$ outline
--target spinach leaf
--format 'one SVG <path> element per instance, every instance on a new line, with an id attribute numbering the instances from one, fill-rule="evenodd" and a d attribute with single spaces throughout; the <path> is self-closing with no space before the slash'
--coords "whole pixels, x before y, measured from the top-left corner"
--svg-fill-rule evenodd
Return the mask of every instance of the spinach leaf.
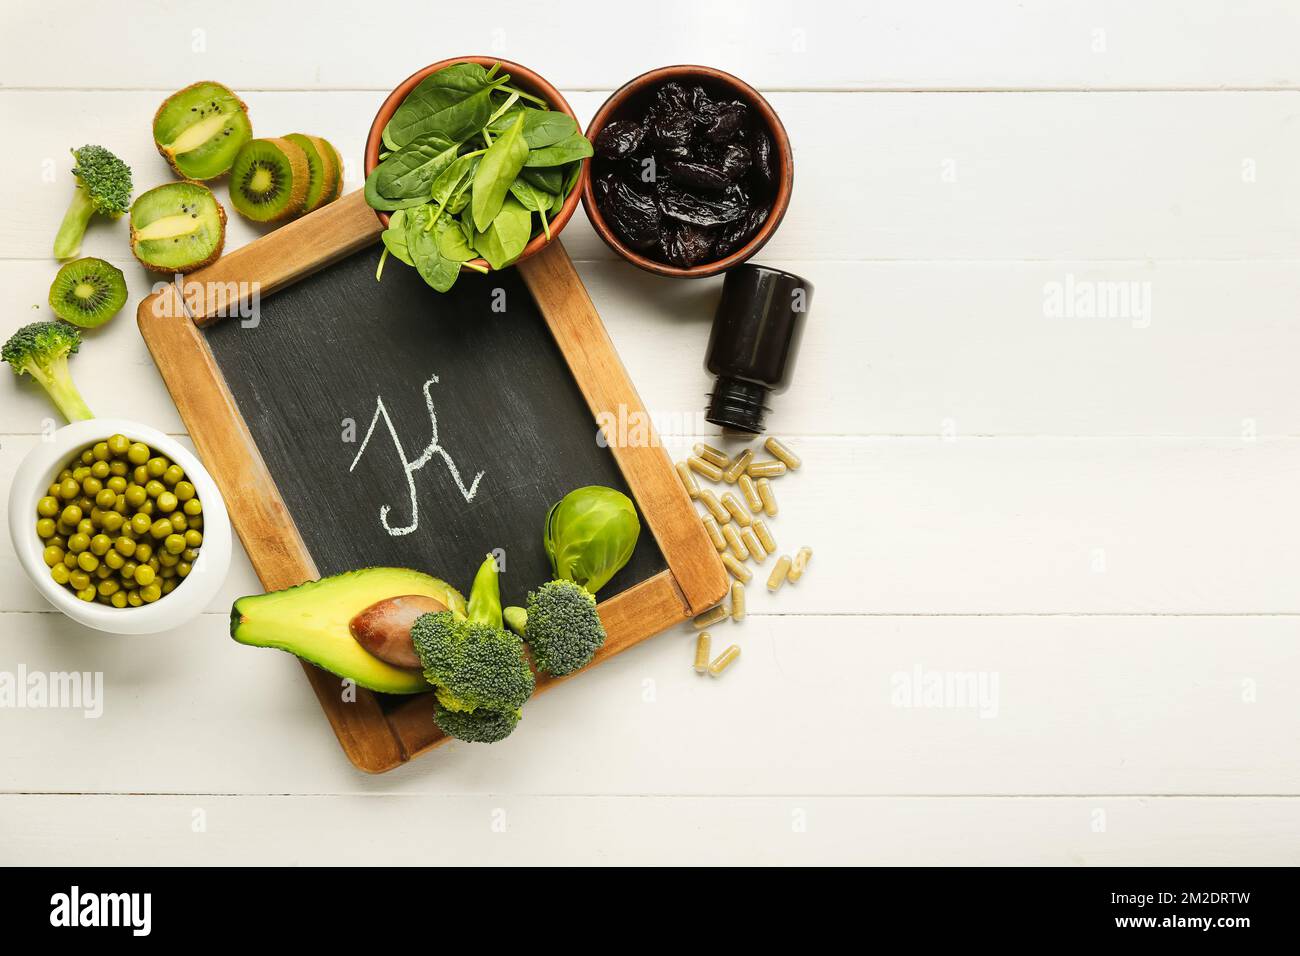
<path id="1" fill-rule="evenodd" d="M 464 192 L 472 181 L 474 172 L 484 151 L 478 151 L 460 156 L 440 173 L 432 184 L 429 196 L 433 202 L 442 208 L 446 208 L 450 202 Z"/>
<path id="2" fill-rule="evenodd" d="M 448 140 L 463 141 L 479 132 L 486 124 L 492 112 L 491 92 L 509 77 L 490 78 L 481 66 L 471 63 L 460 63 L 439 71 L 424 79 L 406 98 L 398 108 L 388 126 L 393 145 L 400 147 L 430 133 L 442 133 Z"/>
<path id="3" fill-rule="evenodd" d="M 493 269 L 501 269 L 512 263 L 524 249 L 531 236 L 531 213 L 512 196 L 506 196 L 499 212 L 487 229 L 477 234 L 474 248 L 489 262 Z"/>
<path id="4" fill-rule="evenodd" d="M 427 231 L 427 227 L 434 213 L 432 204 L 411 208 L 406 217 L 406 239 L 410 255 L 417 270 L 426 283 L 438 291 L 445 292 L 453 286 L 460 272 L 460 263 L 444 256 L 439 249 L 436 232 Z"/>
<path id="5" fill-rule="evenodd" d="M 376 188 L 381 166 L 376 166 L 367 177 L 364 189 L 365 200 L 372 209 L 383 211 L 392 211 L 422 205 L 427 201 L 427 197 L 422 196 L 400 199 L 391 199 L 380 194 Z"/>
<path id="6" fill-rule="evenodd" d="M 573 118 L 563 112 L 523 107 L 524 108 L 511 110 L 488 125 L 489 132 L 497 135 L 508 127 L 511 114 L 522 114 L 524 118 L 523 134 L 529 149 L 536 149 L 552 145 L 568 138 L 577 132 L 577 125 Z"/>
<path id="7" fill-rule="evenodd" d="M 460 225 L 449 217 L 444 216 L 437 224 L 435 228 L 436 240 L 440 254 L 445 258 L 459 263 L 463 263 L 476 257 L 476 253 L 466 237 Z"/>
<path id="8" fill-rule="evenodd" d="M 409 251 L 406 238 L 405 210 L 396 210 L 390 217 L 389 226 L 381 234 L 381 239 L 387 251 L 401 261 L 410 266 L 414 264 Z"/>
<path id="9" fill-rule="evenodd" d="M 474 173 L 471 203 L 472 214 L 476 228 L 480 231 L 486 231 L 501 209 L 510 185 L 515 179 L 529 154 L 527 146 L 522 137 L 523 122 L 521 116 L 493 144 L 482 157 Z"/>
<path id="10" fill-rule="evenodd" d="M 460 143 L 449 141 L 438 132 L 420 137 L 402 148 L 379 165 L 375 189 L 382 195 L 389 198 L 427 197 L 431 184 L 436 176 L 457 158 Z"/>
<path id="11" fill-rule="evenodd" d="M 552 145 L 532 150 L 528 154 L 525 164 L 529 168 L 558 166 L 592 156 L 593 152 L 591 144 L 582 134 L 576 133 Z"/>
<path id="12" fill-rule="evenodd" d="M 548 214 L 556 200 L 560 198 L 552 195 L 531 185 L 520 176 L 510 185 L 510 192 L 526 210 L 539 213 L 541 219 L 543 231 L 548 241 L 551 237 Z"/>
<path id="13" fill-rule="evenodd" d="M 561 192 L 563 187 L 563 171 L 558 167 L 532 168 L 525 166 L 521 171 L 520 175 L 532 185 L 548 193 L 555 194 Z"/>

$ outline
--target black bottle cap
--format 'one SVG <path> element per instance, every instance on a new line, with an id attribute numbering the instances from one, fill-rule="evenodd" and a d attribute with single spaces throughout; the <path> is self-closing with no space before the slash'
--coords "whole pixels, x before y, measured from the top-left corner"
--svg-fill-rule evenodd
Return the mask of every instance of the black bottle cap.
<path id="1" fill-rule="evenodd" d="M 713 323 L 705 365 L 717 378 L 706 412 L 706 419 L 714 425 L 756 434 L 763 432 L 769 394 L 780 393 L 788 387 L 814 288 L 808 280 L 788 272 L 752 263 L 728 271 Z"/>

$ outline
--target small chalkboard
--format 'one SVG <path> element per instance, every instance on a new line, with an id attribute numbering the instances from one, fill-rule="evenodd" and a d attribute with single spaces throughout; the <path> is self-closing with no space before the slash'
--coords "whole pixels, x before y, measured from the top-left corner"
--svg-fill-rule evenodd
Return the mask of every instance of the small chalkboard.
<path id="1" fill-rule="evenodd" d="M 413 270 L 393 261 L 376 283 L 378 223 L 357 192 L 245 247 L 141 303 L 139 326 L 206 465 L 223 491 L 237 530 L 265 587 L 273 589 L 352 569 L 376 565 L 412 567 L 444 578 L 465 592 L 485 552 L 498 553 L 504 602 L 517 603 L 551 573 L 541 540 L 546 510 L 572 488 L 598 483 L 624 490 L 637 505 L 644 529 L 630 562 L 602 589 L 600 610 L 610 636 L 597 662 L 716 603 L 728 587 L 725 573 L 664 453 L 652 438 L 631 446 L 604 442 L 596 415 L 632 422 L 646 415 L 560 242 L 515 268 L 487 276 L 465 275 L 447 295 L 430 290 Z M 428 696 L 391 699 L 361 691 L 356 702 L 344 702 L 337 677 L 307 667 L 318 696 L 348 756 L 363 770 L 384 771 L 441 742 Z"/>

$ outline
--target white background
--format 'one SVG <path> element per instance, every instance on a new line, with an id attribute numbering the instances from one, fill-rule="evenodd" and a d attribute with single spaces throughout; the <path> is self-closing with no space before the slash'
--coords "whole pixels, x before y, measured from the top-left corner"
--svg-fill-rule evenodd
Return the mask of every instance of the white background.
<path id="1" fill-rule="evenodd" d="M 777 401 L 770 425 L 805 456 L 805 469 L 779 481 L 781 549 L 816 548 L 807 578 L 773 598 L 754 591 L 748 622 L 715 629 L 716 646 L 739 642 L 744 655 L 721 681 L 691 673 L 692 635 L 670 631 L 529 705 L 519 732 L 493 748 L 454 744 L 379 778 L 348 765 L 292 657 L 235 646 L 226 633 L 230 599 L 259 589 L 241 550 L 223 595 L 190 627 L 151 639 L 115 638 L 84 631 L 46 608 L 0 545 L 0 669 L 104 671 L 106 710 L 97 722 L 70 711 L 0 710 L 0 862 L 405 862 L 1300 863 L 1300 653 L 1297 649 L 1300 445 L 1297 298 L 1300 293 L 1300 4 L 1255 2 L 723 3 L 387 3 L 6 3 L 0 28 L 0 295 L 8 327 L 49 315 L 50 243 L 72 189 L 67 148 L 99 141 L 133 164 L 138 191 L 171 178 L 149 139 L 150 117 L 166 93 L 202 78 L 223 81 L 246 97 L 259 136 L 302 131 L 330 137 L 349 160 L 348 188 L 359 188 L 362 141 L 385 92 L 421 65 L 455 54 L 492 53 L 533 66 L 563 90 L 584 123 L 614 87 L 645 69 L 681 61 L 730 69 L 768 94 L 793 139 L 797 171 L 790 215 L 759 260 L 806 275 L 817 287 L 795 388 Z M 680 451 L 709 386 L 700 362 L 719 282 L 656 280 L 613 258 L 579 213 L 563 237 L 642 395 Z M 184 433 L 133 322 L 151 280 L 128 256 L 125 225 L 99 222 L 83 247 L 126 270 L 133 300 L 74 360 L 74 372 L 91 407 Z M 1150 319 L 1047 317 L 1044 288 L 1074 281 L 1151 283 Z M 995 674 L 998 709 L 897 707 L 895 674 Z M 6 381 L 0 391 L 0 485 L 35 441 L 52 410 L 35 388 Z M 232 212 L 228 249 L 259 234 Z"/>

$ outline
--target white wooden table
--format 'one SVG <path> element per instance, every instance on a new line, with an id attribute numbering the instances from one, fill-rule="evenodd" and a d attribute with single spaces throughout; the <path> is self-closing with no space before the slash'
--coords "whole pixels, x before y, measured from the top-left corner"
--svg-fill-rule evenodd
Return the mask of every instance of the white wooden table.
<path id="1" fill-rule="evenodd" d="M 669 632 L 530 705 L 519 733 L 493 748 L 455 744 L 378 779 L 356 773 L 343 757 L 292 657 L 235 646 L 226 633 L 230 599 L 259 589 L 241 550 L 223 594 L 190 628 L 151 639 L 114 638 L 85 631 L 49 610 L 16 569 L 7 536 L 0 544 L 0 670 L 104 672 L 104 713 L 0 709 L 0 863 L 444 863 L 451 862 L 1300 863 L 1300 503 L 1300 321 L 1300 92 L 1300 4 L 1255 2 L 726 3 L 674 0 L 635 6 L 575 0 L 561 14 L 540 3 L 441 5 L 390 0 L 383 4 L 164 3 L 7 3 L 0 17 L 0 293 L 7 328 L 48 315 L 49 246 L 72 189 L 67 148 L 99 141 L 133 164 L 138 190 L 171 178 L 150 143 L 149 120 L 164 95 L 197 79 L 220 79 L 244 95 L 260 135 L 300 130 L 330 137 L 348 158 L 347 187 L 359 189 L 362 140 L 384 94 L 415 68 L 448 55 L 486 51 L 533 66 L 562 88 L 584 121 L 624 79 L 667 62 L 702 62 L 733 71 L 768 93 L 794 140 L 797 184 L 787 221 L 759 259 L 810 277 L 817 289 L 795 388 L 776 403 L 770 426 L 805 455 L 806 468 L 778 484 L 783 510 L 773 528 L 785 549 L 811 543 L 817 555 L 799 588 L 753 598 L 749 621 L 715 633 L 744 647 L 741 661 L 718 682 L 691 673 L 691 634 Z M 563 236 L 642 394 L 677 450 L 692 441 L 708 380 L 699 364 L 719 283 L 659 281 L 615 260 L 579 215 Z M 88 342 L 72 367 L 91 407 L 184 432 L 132 320 L 152 281 L 128 256 L 124 225 L 94 224 L 83 251 L 119 263 L 133 288 L 127 311 Z M 39 437 L 52 409 L 34 388 L 5 381 L 0 392 L 0 486 Z M 985 681 L 984 707 L 905 696 L 912 685 L 972 674 Z M 1114 315 L 1086 317 L 1056 304 L 1109 289 L 1130 282 L 1140 295 Z M 228 249 L 259 233 L 232 213 Z"/>

